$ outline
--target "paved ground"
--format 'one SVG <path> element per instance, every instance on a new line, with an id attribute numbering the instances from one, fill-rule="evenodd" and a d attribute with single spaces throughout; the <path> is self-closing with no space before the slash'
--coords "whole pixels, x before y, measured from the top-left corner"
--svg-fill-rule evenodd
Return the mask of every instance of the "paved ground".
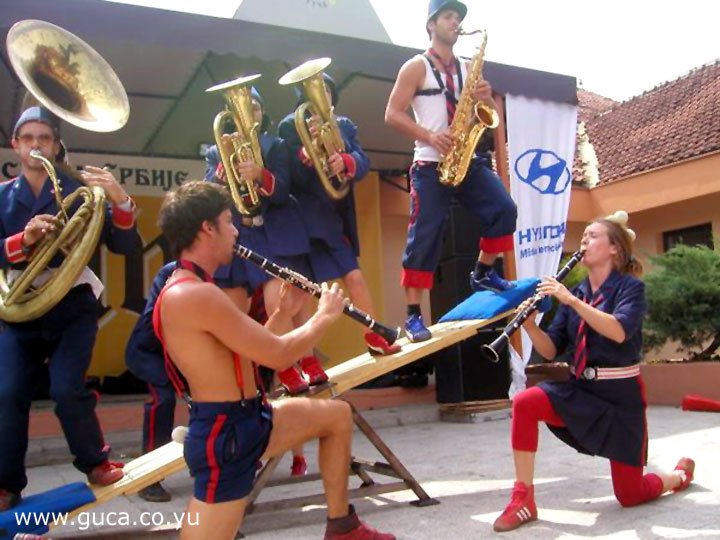
<path id="1" fill-rule="evenodd" d="M 697 461 L 696 482 L 686 493 L 664 496 L 658 501 L 631 509 L 622 509 L 613 498 L 607 460 L 586 457 L 563 445 L 543 427 L 537 470 L 536 494 L 541 520 L 504 536 L 508 538 L 641 540 L 672 538 L 720 539 L 720 414 L 692 413 L 669 407 L 654 407 L 649 410 L 650 446 L 650 470 L 672 469 L 680 456 L 689 455 Z M 366 412 L 366 418 L 431 495 L 442 504 L 419 509 L 406 503 L 414 498 L 409 490 L 355 501 L 359 514 L 372 525 L 406 539 L 476 539 L 493 537 L 492 522 L 508 502 L 513 479 L 513 468 L 509 445 L 509 417 L 507 411 L 490 413 L 484 421 L 468 424 L 438 422 L 436 406 L 422 405 Z M 137 497 L 119 498 L 99 508 L 90 519 L 90 530 L 83 523 L 57 529 L 51 538 L 177 538 L 175 532 L 124 527 L 109 528 L 102 521 L 111 517 L 110 512 L 127 512 L 130 520 L 139 520 L 141 512 L 162 513 L 167 524 L 174 521 L 173 513 L 181 513 L 190 495 L 191 483 L 187 473 L 179 473 L 165 482 L 175 499 L 167 504 L 148 504 Z M 242 531 L 253 540 L 286 539 L 301 540 L 322 538 L 325 511 L 320 506 L 248 516 Z M 82 479 L 68 463 L 29 469 L 30 493 Z M 315 483 L 267 488 L 261 496 L 260 502 L 303 493 L 317 493 L 321 484 Z M 378 457 L 368 441 L 356 432 L 353 449 L 356 456 L 374 459 Z M 290 462 L 286 459 L 276 473 L 278 477 L 288 474 Z M 309 444 L 307 454 L 315 457 L 316 447 Z M 317 469 L 311 458 L 311 473 Z"/>

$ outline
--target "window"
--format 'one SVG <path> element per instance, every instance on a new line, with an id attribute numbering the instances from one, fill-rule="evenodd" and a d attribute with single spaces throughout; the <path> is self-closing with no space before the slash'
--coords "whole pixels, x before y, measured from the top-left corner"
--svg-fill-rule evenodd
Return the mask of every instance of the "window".
<path id="1" fill-rule="evenodd" d="M 664 251 L 667 251 L 679 244 L 690 245 L 688 246 L 703 245 L 713 249 L 713 240 L 712 227 L 711 223 L 707 223 L 701 225 L 670 231 L 663 232 L 663 243 Z"/>

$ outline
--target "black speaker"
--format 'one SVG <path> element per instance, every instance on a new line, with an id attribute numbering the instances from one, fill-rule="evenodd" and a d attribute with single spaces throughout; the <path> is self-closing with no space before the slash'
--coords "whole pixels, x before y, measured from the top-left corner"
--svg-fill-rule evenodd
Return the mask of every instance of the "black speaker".
<path id="1" fill-rule="evenodd" d="M 449 207 L 447 220 L 443 235 L 443 242 L 440 260 L 444 260 L 450 258 L 462 256 L 469 256 L 476 257 L 479 249 L 480 232 L 482 229 L 481 222 L 460 205 L 454 201 Z"/>
<path id="2" fill-rule="evenodd" d="M 507 398 L 511 380 L 508 351 L 506 347 L 501 353 L 499 362 L 493 363 L 486 359 L 481 350 L 482 345 L 490 343 L 500 335 L 500 328 L 493 329 L 481 329 L 477 335 L 456 345 L 445 349 L 433 355 L 436 377 L 436 398 L 438 403 L 457 403 L 471 401 Z"/>

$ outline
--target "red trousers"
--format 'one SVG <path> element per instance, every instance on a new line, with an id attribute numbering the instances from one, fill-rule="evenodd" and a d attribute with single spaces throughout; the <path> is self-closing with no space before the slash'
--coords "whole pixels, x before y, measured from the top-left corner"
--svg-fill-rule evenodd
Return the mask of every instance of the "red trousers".
<path id="1" fill-rule="evenodd" d="M 512 409 L 512 418 L 511 437 L 513 450 L 536 453 L 538 445 L 538 422 L 544 422 L 552 426 L 563 427 L 564 423 L 555 411 L 546 393 L 540 387 L 534 387 L 518 393 L 514 398 Z M 643 467 L 629 465 L 616 461 L 611 460 L 611 472 L 615 496 L 622 506 L 634 506 L 657 498 L 662 494 L 663 488 L 662 480 L 658 475 L 651 473 L 643 475 Z"/>

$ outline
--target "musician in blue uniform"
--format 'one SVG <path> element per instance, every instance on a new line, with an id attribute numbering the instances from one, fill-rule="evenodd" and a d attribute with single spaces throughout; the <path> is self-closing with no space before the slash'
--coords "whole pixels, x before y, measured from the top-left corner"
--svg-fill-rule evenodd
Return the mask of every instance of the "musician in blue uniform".
<path id="1" fill-rule="evenodd" d="M 545 382 L 517 394 L 513 401 L 511 438 L 517 478 L 509 505 L 493 525 L 497 532 L 509 531 L 538 518 L 533 485 L 535 455 L 538 443 L 538 422 L 545 422 L 556 436 L 582 453 L 609 458 L 615 496 L 622 506 L 633 506 L 655 499 L 667 491 L 685 490 L 693 479 L 694 463 L 690 458 L 681 458 L 672 474 L 643 474 L 648 449 L 645 390 L 639 367 L 642 341 L 642 322 L 646 309 L 644 283 L 638 279 L 642 269 L 632 252 L 633 232 L 624 226 L 628 216 L 624 214 L 594 221 L 584 231 L 581 248 L 585 251 L 583 262 L 589 277 L 571 291 L 552 277 L 545 278 L 539 287 L 539 293 L 556 297 L 561 305 L 546 333 L 537 326 L 534 317 L 529 317 L 524 325 L 537 352 L 550 361 L 565 350 L 574 352 L 570 380 L 563 382 Z M 523 310 L 532 299 L 517 308 Z"/>
<path id="2" fill-rule="evenodd" d="M 309 260 L 310 244 L 304 221 L 296 200 L 290 193 L 289 158 L 286 144 L 279 138 L 268 133 L 270 120 L 264 109 L 264 102 L 257 89 L 251 88 L 252 104 L 256 122 L 261 123 L 259 140 L 263 156 L 264 168 L 253 162 L 243 162 L 236 165 L 236 174 L 246 181 L 254 182 L 260 201 L 260 206 L 249 216 L 243 216 L 233 208 L 233 219 L 239 234 L 238 242 L 275 263 L 306 276 L 313 276 Z M 220 267 L 213 278 L 222 287 L 240 282 L 239 275 L 246 275 L 248 291 L 255 291 L 258 287 L 262 288 L 263 299 L 268 313 L 274 313 L 279 306 L 282 281 L 273 277 L 255 265 L 237 257 L 231 265 Z M 277 373 L 278 378 L 290 394 L 299 394 L 308 390 L 309 386 L 327 382 L 327 376 L 310 350 L 299 361 L 299 366 L 308 377 L 307 381 L 294 365 Z M 309 299 L 309 295 L 291 286 L 287 292 L 289 309 L 283 311 L 283 316 L 276 316 L 272 331 L 283 335 L 303 323 L 300 311 Z M 227 183 L 227 178 L 216 146 L 212 146 L 206 154 L 206 180 L 222 183 Z M 307 466 L 304 456 L 298 451 L 294 456 L 292 472 L 295 476 L 305 474 Z M 250 199 L 245 196 L 244 201 L 249 205 Z"/>
<path id="3" fill-rule="evenodd" d="M 75 459 L 73 464 L 88 476 L 90 483 L 109 485 L 124 476 L 120 465 L 108 461 L 109 448 L 105 443 L 95 411 L 97 396 L 85 387 L 85 373 L 89 366 L 97 331 L 98 299 L 103 284 L 87 267 L 66 295 L 47 313 L 33 320 L 20 323 L 5 323 L 0 332 L 0 441 L 0 512 L 16 505 L 27 482 L 24 463 L 28 442 L 28 426 L 32 392 L 39 369 L 47 358 L 50 377 L 50 396 L 56 403 L 55 411 Z M 59 225 L 55 216 L 58 211 L 52 182 L 38 160 L 30 156 L 31 150 L 37 150 L 47 159 L 60 167 L 65 151 L 61 142 L 57 120 L 45 108 L 31 107 L 22 113 L 13 130 L 12 145 L 21 163 L 21 175 L 0 185 L 0 265 L 13 280 L 26 265 L 27 259 L 39 241 Z M 125 254 L 141 249 L 141 241 L 135 229 L 134 204 L 110 172 L 94 167 L 86 167 L 79 175 L 82 182 L 58 170 L 58 178 L 64 198 L 84 185 L 103 187 L 108 199 L 102 240 L 113 252 Z M 60 254 L 49 263 L 49 269 L 38 276 L 37 281 L 46 279 L 62 260 Z"/>
<path id="4" fill-rule="evenodd" d="M 142 442 L 142 454 L 150 452 L 170 442 L 174 423 L 174 415 L 176 404 L 175 390 L 172 385 L 165 368 L 162 346 L 153 331 L 152 316 L 157 297 L 167 281 L 177 267 L 177 263 L 174 261 L 162 267 L 153 280 L 144 309 L 134 327 L 127 344 L 125 354 L 126 364 L 130 372 L 148 385 L 150 400 L 144 403 Z M 140 491 L 139 496 L 145 500 L 156 502 L 171 501 L 171 496 L 158 481 Z"/>
<path id="5" fill-rule="evenodd" d="M 356 307 L 374 317 L 373 305 L 369 290 L 358 264 L 357 258 L 360 250 L 353 192 L 353 183 L 361 180 L 368 172 L 370 165 L 369 159 L 357 140 L 357 128 L 348 117 L 336 116 L 337 124 L 345 143 L 345 152 L 331 155 L 328 161 L 330 177 L 343 173 L 350 184 L 348 195 L 339 200 L 332 199 L 325 190 L 295 128 L 294 114 L 289 114 L 279 124 L 279 134 L 288 144 L 291 162 L 291 192 L 297 198 L 307 225 L 311 248 L 310 259 L 315 281 L 322 282 L 340 278 L 348 292 L 351 300 Z M 385 338 L 374 332 L 368 330 L 363 337 L 371 353 L 383 355 L 395 353 L 401 349 L 398 345 L 390 345 Z M 333 107 L 337 105 L 338 95 L 334 80 L 329 75 L 324 74 L 327 96 Z M 310 132 L 319 124 L 316 119 L 310 118 Z"/>
<path id="6" fill-rule="evenodd" d="M 516 227 L 517 208 L 493 169 L 488 151 L 492 148 L 491 131 L 487 131 L 479 143 L 464 180 L 456 187 L 440 184 L 437 166 L 453 144 L 453 135 L 449 128 L 468 77 L 467 65 L 454 56 L 453 47 L 458 38 L 458 31 L 468 9 L 464 3 L 453 0 L 430 0 L 426 29 L 431 40 L 431 46 L 427 51 L 408 60 L 401 68 L 387 105 L 385 120 L 387 124 L 415 141 L 414 161 L 410 170 L 411 188 L 411 205 L 406 247 L 402 262 L 401 284 L 405 289 L 407 304 L 407 318 L 404 329 L 412 342 L 430 340 L 431 334 L 423 322 L 420 307 L 424 290 L 432 289 L 434 273 L 440 257 L 449 204 L 454 197 L 483 225 L 477 262 L 469 277 L 472 291 L 486 290 L 501 291 L 515 286 L 494 273 L 492 266 L 499 253 L 512 250 L 512 235 Z M 487 81 L 479 80 L 470 90 L 473 102 L 495 109 L 491 86 Z M 414 119 L 406 112 L 411 105 L 414 113 Z"/>

